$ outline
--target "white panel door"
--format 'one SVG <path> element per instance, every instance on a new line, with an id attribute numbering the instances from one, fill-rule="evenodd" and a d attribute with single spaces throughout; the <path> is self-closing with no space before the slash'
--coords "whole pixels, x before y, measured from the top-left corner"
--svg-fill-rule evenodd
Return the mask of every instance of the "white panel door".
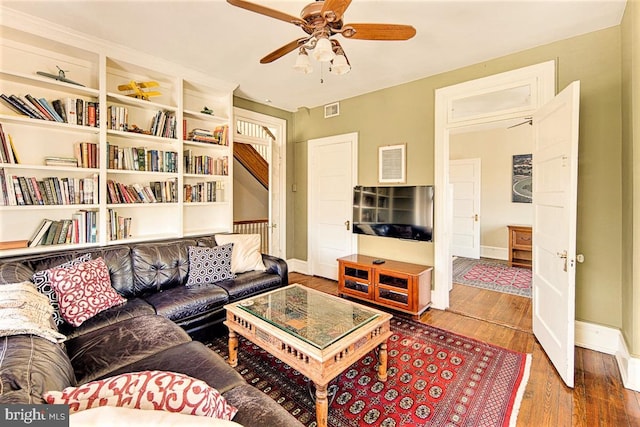
<path id="1" fill-rule="evenodd" d="M 357 252 L 354 235 L 351 230 L 351 224 L 353 212 L 353 189 L 356 179 L 357 133 L 310 140 L 308 144 L 308 189 L 308 265 L 310 274 L 337 280 L 338 268 L 336 259 Z"/>
<path id="2" fill-rule="evenodd" d="M 450 160 L 449 181 L 453 188 L 453 199 L 452 204 L 453 212 L 451 248 L 452 255 L 476 259 L 480 259 L 480 206 L 481 162 L 480 158 L 470 159 Z"/>
<path id="3" fill-rule="evenodd" d="M 575 275 L 578 150 L 578 133 L 580 82 L 573 82 L 534 115 L 533 192 L 534 223 L 533 228 L 533 332 L 567 386 L 574 387 Z"/>

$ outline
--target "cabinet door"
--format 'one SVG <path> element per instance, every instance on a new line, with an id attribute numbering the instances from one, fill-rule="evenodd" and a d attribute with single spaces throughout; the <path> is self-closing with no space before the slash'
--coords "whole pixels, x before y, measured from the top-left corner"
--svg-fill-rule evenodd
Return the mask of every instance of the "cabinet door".
<path id="1" fill-rule="evenodd" d="M 373 273 L 371 269 L 366 267 L 360 266 L 356 264 L 352 264 L 340 263 L 339 291 L 342 293 L 362 298 L 373 299 L 373 287 L 372 283 Z"/>
<path id="2" fill-rule="evenodd" d="M 404 309 L 411 310 L 412 308 L 414 299 L 411 294 L 414 287 L 413 284 L 414 278 L 410 275 L 394 272 L 389 272 L 382 270 L 376 271 L 376 291 L 375 300 L 390 306 L 395 306 Z"/>

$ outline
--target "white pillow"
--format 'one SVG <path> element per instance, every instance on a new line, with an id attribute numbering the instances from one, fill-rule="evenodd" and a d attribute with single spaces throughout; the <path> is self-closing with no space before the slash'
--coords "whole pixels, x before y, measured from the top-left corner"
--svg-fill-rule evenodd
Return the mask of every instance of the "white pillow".
<path id="1" fill-rule="evenodd" d="M 216 234 L 215 239 L 217 244 L 221 245 L 233 243 L 232 260 L 232 264 L 231 269 L 232 273 L 240 273 L 248 271 L 265 271 L 266 268 L 262 260 L 262 256 L 260 251 L 261 247 L 261 238 L 259 234 Z"/>
<path id="2" fill-rule="evenodd" d="M 179 427 L 191 426 L 196 427 L 206 426 L 211 427 L 241 427 L 240 424 L 230 421 L 215 418 L 158 410 L 147 410 L 122 407 L 102 406 L 70 414 L 70 427 L 110 427 L 114 426 L 123 427 L 153 427 L 157 426 L 166 427 L 174 426 Z"/>

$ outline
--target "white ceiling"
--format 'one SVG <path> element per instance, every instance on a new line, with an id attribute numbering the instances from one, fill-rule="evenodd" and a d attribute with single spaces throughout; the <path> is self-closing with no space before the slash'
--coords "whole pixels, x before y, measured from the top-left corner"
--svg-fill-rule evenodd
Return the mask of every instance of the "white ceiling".
<path id="1" fill-rule="evenodd" d="M 566 38 L 617 25 L 621 22 L 626 0 L 506 0 L 498 1 L 476 0 L 353 0 L 344 17 L 344 23 L 388 23 L 413 25 L 417 31 L 416 36 L 408 41 L 372 41 L 340 39 L 352 66 L 352 72 L 342 76 L 334 76 L 312 59 L 313 73 L 304 75 L 292 69 L 296 55 L 295 51 L 270 64 L 259 64 L 260 59 L 277 48 L 306 34 L 294 25 L 231 6 L 223 0 L 120 1 L 108 0 L 60 1 L 0 0 L 2 5 L 108 41 L 132 47 L 137 50 L 193 68 L 239 85 L 235 95 L 291 111 L 304 107 L 314 107 L 444 72 Z M 308 0 L 252 0 L 256 3 L 297 16 Z"/>

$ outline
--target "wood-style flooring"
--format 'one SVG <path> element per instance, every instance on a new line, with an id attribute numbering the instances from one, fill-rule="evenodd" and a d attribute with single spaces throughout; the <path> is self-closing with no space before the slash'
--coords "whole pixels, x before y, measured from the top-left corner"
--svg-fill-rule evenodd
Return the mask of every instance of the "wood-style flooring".
<path id="1" fill-rule="evenodd" d="M 528 382 L 521 405 L 517 422 L 517 427 L 542 426 L 627 427 L 640 426 L 640 393 L 624 389 L 614 356 L 577 347 L 575 354 L 575 387 L 571 389 L 565 386 L 531 331 L 531 299 L 461 285 L 454 285 L 450 299 L 451 309 L 444 311 L 429 308 L 421 317 L 420 321 L 437 327 L 513 350 L 532 354 L 532 365 Z M 289 283 L 299 283 L 337 296 L 337 282 L 322 278 L 295 273 L 289 273 Z"/>

